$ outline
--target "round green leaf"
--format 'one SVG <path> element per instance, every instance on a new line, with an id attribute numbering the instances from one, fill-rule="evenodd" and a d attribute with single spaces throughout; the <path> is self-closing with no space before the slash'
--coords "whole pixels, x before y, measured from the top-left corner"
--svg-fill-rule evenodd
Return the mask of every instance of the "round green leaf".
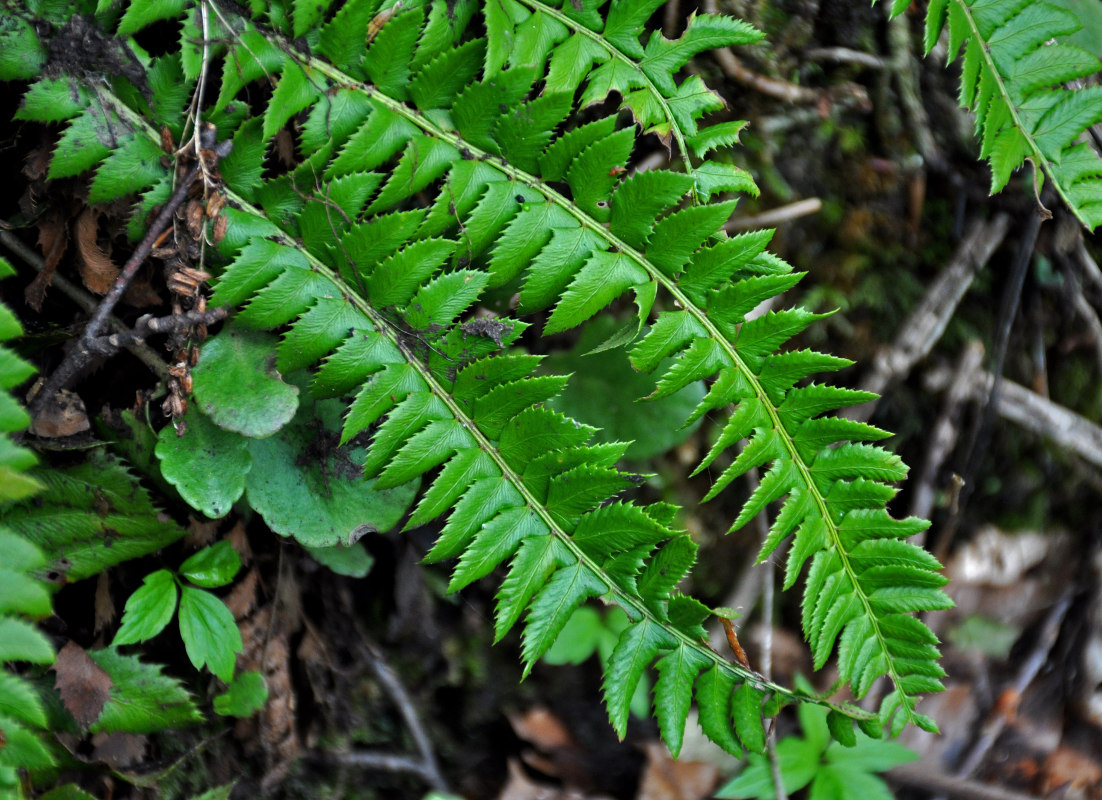
<path id="1" fill-rule="evenodd" d="M 233 579 L 241 567 L 241 560 L 239 555 L 229 542 L 223 541 L 201 550 L 189 557 L 180 568 L 180 574 L 193 583 L 206 588 L 213 588 L 225 585 Z"/>
<path id="2" fill-rule="evenodd" d="M 197 670 L 206 665 L 220 679 L 229 683 L 234 675 L 235 654 L 244 650 L 241 636 L 231 613 L 222 600 L 205 590 L 186 586 L 181 588 L 179 622 L 181 635 L 189 658 Z"/>
<path id="3" fill-rule="evenodd" d="M 343 545 L 338 545 L 330 547 L 306 547 L 309 554 L 317 561 L 337 574 L 355 578 L 362 578 L 367 575 L 374 563 L 373 557 L 366 551 L 361 543 L 357 542 L 350 547 Z"/>
<path id="4" fill-rule="evenodd" d="M 284 382 L 275 366 L 275 354 L 279 338 L 264 332 L 229 327 L 203 345 L 201 361 L 193 370 L 194 392 L 200 406 L 219 427 L 253 438 L 262 438 L 272 435 L 292 419 L 298 406 L 298 388 Z"/>
<path id="5" fill-rule="evenodd" d="M 161 632 L 171 619 L 176 609 L 177 597 L 177 588 L 174 576 L 169 570 L 162 569 L 146 576 L 141 587 L 134 592 L 127 601 L 125 608 L 121 626 L 113 642 L 115 646 L 145 641 L 152 638 Z"/>
<path id="6" fill-rule="evenodd" d="M 685 441 L 699 423 L 681 428 L 685 420 L 705 395 L 703 381 L 697 381 L 669 396 L 653 400 L 636 401 L 653 392 L 656 386 L 656 376 L 665 372 L 661 365 L 652 375 L 633 371 L 623 350 L 608 350 L 588 355 L 618 329 L 616 319 L 603 316 L 588 325 L 572 351 L 550 355 L 543 363 L 547 371 L 554 374 L 574 373 L 564 391 L 550 402 L 550 406 L 578 420 L 600 428 L 594 439 L 600 441 L 632 441 L 624 457 L 631 459 L 645 459 L 663 452 Z"/>
<path id="7" fill-rule="evenodd" d="M 268 691 L 263 677 L 259 672 L 252 671 L 239 674 L 230 685 L 226 692 L 214 698 L 213 703 L 214 710 L 218 715 L 240 717 L 250 717 L 263 707 L 268 697 Z"/>
<path id="8" fill-rule="evenodd" d="M 414 498 L 418 483 L 414 481 L 386 490 L 375 489 L 375 480 L 364 479 L 362 471 L 366 450 L 349 445 L 338 447 L 340 415 L 345 405 L 339 401 L 323 401 L 316 404 L 317 418 L 305 408 L 274 437 L 252 440 L 249 444 L 254 466 L 246 477 L 247 499 L 272 530 L 284 536 L 291 536 L 307 547 L 327 547 L 342 543 L 350 545 L 367 533 L 387 530 L 395 526 Z"/>
<path id="9" fill-rule="evenodd" d="M 182 498 L 193 508 L 212 518 L 223 517 L 244 491 L 245 476 L 251 466 L 247 439 L 239 434 L 221 428 L 192 406 L 185 417 L 187 429 L 183 436 L 178 436 L 174 427 L 168 424 L 160 433 L 155 449 L 163 476 L 179 491 Z"/>

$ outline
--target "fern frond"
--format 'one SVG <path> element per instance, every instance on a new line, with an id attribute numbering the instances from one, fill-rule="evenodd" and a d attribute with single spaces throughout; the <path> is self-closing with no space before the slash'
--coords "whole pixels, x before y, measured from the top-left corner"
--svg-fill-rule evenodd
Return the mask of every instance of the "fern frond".
<path id="1" fill-rule="evenodd" d="M 599 4 L 587 6 L 568 0 L 546 3 L 541 0 L 505 0 L 492 8 L 487 5 L 487 39 L 486 74 L 492 76 L 508 68 L 546 69 L 546 92 L 572 94 L 584 84 L 581 102 L 583 107 L 599 103 L 615 92 L 620 98 L 621 107 L 629 110 L 644 133 L 654 133 L 669 147 L 671 139 L 684 159 L 687 171 L 695 180 L 694 194 L 698 191 L 708 198 L 708 171 L 711 161 L 694 168 L 690 157 L 704 158 L 713 149 L 734 143 L 745 122 L 727 122 L 700 129 L 699 122 L 705 114 L 723 108 L 725 103 L 695 75 L 677 84 L 675 77 L 694 55 L 721 47 L 749 44 L 759 41 L 763 35 L 751 26 L 733 18 L 707 14 L 692 14 L 682 35 L 672 42 L 657 30 L 651 34 L 644 49 L 640 41 L 646 22 L 661 3 L 654 0 L 613 0 L 605 16 L 596 11 Z M 739 172 L 745 178 L 737 191 L 757 192 L 750 175 Z"/>
<path id="2" fill-rule="evenodd" d="M 676 85 L 672 74 L 705 42 L 725 41 L 742 27 L 702 17 L 674 44 L 656 35 L 643 50 L 638 33 L 653 4 L 615 3 L 603 28 L 569 2 L 560 11 L 515 2 L 486 5 L 488 40 L 463 39 L 469 12 L 450 13 L 442 2 L 396 10 L 364 53 L 353 44 L 375 15 L 375 3 L 353 1 L 337 12 L 308 56 L 290 44 L 296 19 L 273 20 L 283 36 L 226 12 L 238 34 L 228 45 L 216 113 L 224 113 L 250 83 L 270 79 L 283 106 L 252 120 L 221 117 L 241 154 L 224 176 L 230 191 L 229 227 L 220 249 L 231 262 L 219 279 L 212 302 L 242 306 L 236 325 L 288 329 L 275 357 L 283 369 L 310 369 L 315 396 L 351 396 L 341 441 L 373 436 L 364 471 L 387 487 L 437 472 L 409 524 L 447 518 L 428 561 L 458 558 L 450 588 L 458 589 L 508 563 L 497 601 L 498 639 L 525 615 L 522 654 L 526 671 L 547 651 L 576 605 L 595 596 L 623 607 L 630 621 L 612 656 L 604 690 L 614 728 L 623 733 L 628 705 L 644 668 L 658 660 L 655 704 L 663 734 L 675 751 L 694 695 L 706 734 L 730 750 L 761 747 L 761 712 L 798 700 L 823 703 L 858 721 L 872 715 L 789 690 L 724 659 L 701 643 L 707 609 L 675 589 L 696 559 L 696 544 L 673 526 L 670 506 L 638 506 L 619 497 L 633 480 L 615 468 L 622 446 L 591 444 L 593 430 L 544 407 L 564 379 L 533 374 L 539 359 L 509 352 L 528 323 L 506 318 L 456 323 L 481 299 L 518 293 L 521 312 L 551 309 L 543 334 L 575 328 L 630 291 L 637 319 L 617 341 L 635 340 L 657 305 L 664 310 L 630 353 L 636 369 L 655 372 L 668 357 L 655 394 L 661 397 L 702 378 L 712 386 L 692 416 L 735 408 L 701 469 L 721 459 L 742 438 L 750 442 L 715 480 L 712 497 L 753 466 L 767 471 L 735 524 L 777 501 L 782 506 L 762 557 L 793 536 L 786 582 L 791 586 L 808 563 L 804 626 L 818 665 L 837 650 L 844 677 L 860 696 L 882 674 L 896 684 L 881 712 L 897 729 L 909 721 L 932 727 L 914 708 L 919 693 L 936 689 L 936 653 L 928 629 L 905 612 L 944 607 L 935 563 L 898 544 L 925 523 L 893 520 L 884 509 L 905 469 L 897 457 L 863 442 L 883 438 L 883 431 L 821 415 L 867 396 L 816 384 L 796 388 L 807 376 L 849 363 L 811 351 L 777 352 L 820 316 L 796 307 L 746 320 L 755 305 L 792 287 L 801 277 L 765 250 L 768 232 L 726 238 L 721 229 L 734 205 L 710 197 L 740 184 L 739 174 L 701 164 L 691 176 L 670 172 L 626 174 L 637 133 L 610 116 L 571 128 L 572 94 L 538 90 L 559 50 L 573 40 L 599 43 L 610 64 L 644 77 L 669 104 L 672 126 L 698 155 L 737 134 L 737 126 L 696 133 L 698 78 Z M 292 172 L 254 184 L 268 143 L 293 117 L 302 120 L 302 161 Z M 156 140 L 137 110 L 103 92 L 103 101 L 127 126 Z M 473 74 L 476 79 L 448 84 L 444 73 Z M 624 92 L 652 91 L 625 78 Z"/>
<path id="3" fill-rule="evenodd" d="M 5 555 L 0 570 L 0 667 L 12 661 L 46 665 L 54 661 L 54 648 L 48 639 L 28 621 L 49 616 L 52 612 L 50 594 L 46 585 L 34 575 L 47 563 L 44 554 L 30 542 L 4 526 L 0 526 L 0 551 Z M 5 744 L 0 759 L 0 784 L 9 796 L 22 797 L 20 771 L 55 766 L 54 758 L 33 731 L 49 727 L 47 715 L 41 699 L 28 680 L 0 668 L 0 733 Z M 26 473 L 36 462 L 34 454 L 11 441 L 8 435 L 29 426 L 30 418 L 9 393 L 34 374 L 34 368 L 6 347 L 0 345 L 0 509 L 38 492 L 43 486 Z M 22 327 L 9 308 L 0 302 L 0 342 L 22 335 Z M 10 277 L 15 270 L 0 256 L 0 279 Z"/>
<path id="4" fill-rule="evenodd" d="M 948 29 L 950 61 L 961 58 L 960 104 L 975 112 L 977 137 L 981 144 L 981 157 L 990 161 L 992 195 L 1006 186 L 1012 173 L 1028 159 L 1049 178 L 1056 192 L 1086 228 L 1093 231 L 1102 221 L 1102 158 L 1085 135 L 1088 128 L 1102 121 L 1102 87 L 1070 88 L 1066 86 L 1102 71 L 1102 60 L 1075 44 L 1060 40 L 1083 27 L 1071 12 L 1047 2 L 952 0 L 933 0 L 927 12 L 925 42 L 927 53 L 933 48 L 944 29 Z"/>

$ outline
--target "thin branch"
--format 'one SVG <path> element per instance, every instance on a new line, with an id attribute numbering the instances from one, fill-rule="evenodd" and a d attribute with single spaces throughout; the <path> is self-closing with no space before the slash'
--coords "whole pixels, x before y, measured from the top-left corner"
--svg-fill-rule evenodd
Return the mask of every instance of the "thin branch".
<path id="1" fill-rule="evenodd" d="M 724 229 L 729 233 L 775 227 L 798 218 L 819 212 L 823 206 L 819 197 L 812 197 L 791 203 L 753 216 L 733 218 L 725 224 Z"/>
<path id="2" fill-rule="evenodd" d="M 959 245 L 948 265 L 929 288 L 926 294 L 902 325 L 891 346 L 878 353 L 874 360 L 872 372 L 862 383 L 861 389 L 880 394 L 891 384 L 905 377 L 922 358 L 926 357 L 940 338 L 976 274 L 983 268 L 1001 243 L 1009 228 L 1009 217 L 1000 214 L 993 221 L 974 225 Z M 849 409 L 845 416 L 862 421 L 870 418 L 876 407 L 877 400 Z"/>
<path id="3" fill-rule="evenodd" d="M 888 43 L 891 50 L 891 59 L 887 65 L 894 75 L 899 94 L 899 99 L 916 147 L 926 163 L 937 168 L 943 168 L 945 160 L 936 143 L 931 131 L 928 118 L 922 101 L 919 83 L 919 62 L 913 54 L 909 20 L 906 15 L 900 15 L 888 21 Z M 890 14 L 890 7 L 885 5 L 886 12 Z"/>
<path id="4" fill-rule="evenodd" d="M 1033 681 L 1048 660 L 1049 654 L 1056 642 L 1060 629 L 1071 603 L 1072 591 L 1068 590 L 1047 615 L 1030 655 L 1022 663 L 1012 685 L 1002 693 L 1012 698 L 1009 709 L 1001 703 L 997 703 L 984 723 L 980 737 L 965 757 L 956 772 L 957 778 L 966 778 L 974 774 L 1008 723 L 1017 705 L 1017 700 Z"/>
<path id="5" fill-rule="evenodd" d="M 56 273 L 51 277 L 50 285 L 56 288 L 89 315 L 95 312 L 98 301 L 87 292 Z M 140 340 L 123 346 L 144 364 L 161 380 L 167 380 L 170 376 L 167 365 L 162 357 L 152 348 Z M 7 230 L 0 230 L 0 240 L 5 246 L 33 268 L 40 272 L 44 269 L 44 261 L 40 256 Z M 128 329 L 124 323 L 113 316 L 109 316 L 107 321 L 110 328 L 117 333 L 127 333 Z"/>
<path id="6" fill-rule="evenodd" d="M 933 509 L 937 479 L 942 466 L 958 442 L 961 411 L 965 403 L 973 397 L 976 372 L 980 367 L 984 354 L 984 346 L 976 340 L 966 346 L 959 358 L 940 413 L 931 433 L 925 462 L 919 475 L 910 512 L 912 516 L 929 519 Z M 924 544 L 926 531 L 917 535 L 916 543 Z"/>
<path id="7" fill-rule="evenodd" d="M 150 253 L 154 244 L 171 223 L 176 212 L 185 199 L 202 168 L 196 164 L 188 172 L 160 212 L 144 238 L 135 249 L 121 271 L 114 284 L 100 303 L 77 343 L 31 401 L 29 411 L 33 418 L 56 393 L 67 385 L 87 362 L 92 352 L 91 342 L 100 336 L 115 305 L 119 302 L 131 281 Z M 217 160 L 229 153 L 233 142 L 227 141 L 219 144 L 213 151 Z"/>
<path id="8" fill-rule="evenodd" d="M 210 325 L 225 319 L 228 314 L 229 308 L 216 308 L 203 311 L 193 310 L 174 315 L 157 318 L 147 314 L 140 318 L 132 331 L 123 331 L 94 339 L 88 342 L 89 350 L 99 355 L 111 356 L 120 349 L 142 341 L 149 336 L 186 330 L 196 325 Z"/>
<path id="9" fill-rule="evenodd" d="M 427 764 L 405 755 L 393 753 L 354 751 L 350 752 L 326 752 L 314 755 L 311 759 L 325 764 L 388 772 L 411 774 L 422 779 L 426 783 L 441 791 L 447 791 L 435 783 L 436 778 Z"/>
<path id="10" fill-rule="evenodd" d="M 876 70 L 884 69 L 886 65 L 883 59 L 872 54 L 844 47 L 822 47 L 807 50 L 803 55 L 809 60 L 848 64 L 854 64 Z"/>
<path id="11" fill-rule="evenodd" d="M 925 762 L 896 766 L 886 773 L 886 777 L 893 782 L 960 800 L 1037 800 L 1034 796 L 973 780 L 957 778 L 944 774 L 935 766 Z"/>

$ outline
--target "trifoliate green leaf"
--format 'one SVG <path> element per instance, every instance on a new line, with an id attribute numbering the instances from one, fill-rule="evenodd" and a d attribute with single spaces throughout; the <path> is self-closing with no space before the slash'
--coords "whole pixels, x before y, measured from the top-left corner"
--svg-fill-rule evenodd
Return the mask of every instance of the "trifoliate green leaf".
<path id="1" fill-rule="evenodd" d="M 216 588 L 230 583 L 241 567 L 241 558 L 229 541 L 222 541 L 198 551 L 188 558 L 180 567 L 180 575 L 195 584 L 207 588 Z"/>
<path id="2" fill-rule="evenodd" d="M 152 638 L 162 631 L 175 613 L 177 602 L 177 587 L 174 576 L 169 570 L 161 569 L 147 576 L 143 582 L 143 586 L 136 590 L 126 602 L 121 626 L 113 641 L 113 646 L 145 641 Z"/>
<path id="3" fill-rule="evenodd" d="M 249 671 L 238 675 L 223 694 L 216 696 L 213 701 L 214 712 L 223 716 L 231 716 L 245 718 L 250 717 L 262 708 L 267 700 L 268 690 L 263 677 L 259 672 Z"/>
<path id="4" fill-rule="evenodd" d="M 231 613 L 222 600 L 205 590 L 184 586 L 181 590 L 179 617 L 180 632 L 189 658 L 197 670 L 207 665 L 215 675 L 227 683 L 232 680 L 236 654 L 243 650 L 241 635 Z"/>

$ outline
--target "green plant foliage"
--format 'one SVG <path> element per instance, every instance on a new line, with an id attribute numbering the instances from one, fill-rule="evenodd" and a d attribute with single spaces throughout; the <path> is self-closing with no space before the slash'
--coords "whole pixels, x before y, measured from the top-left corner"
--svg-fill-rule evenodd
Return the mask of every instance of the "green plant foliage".
<path id="1" fill-rule="evenodd" d="M 328 547 L 306 547 L 307 551 L 311 557 L 337 574 L 355 578 L 363 578 L 369 573 L 374 563 L 374 558 L 365 550 L 361 541 L 348 546 L 341 544 Z"/>
<path id="2" fill-rule="evenodd" d="M 555 353 L 542 363 L 548 373 L 571 374 L 571 380 L 560 395 L 551 400 L 550 407 L 599 428 L 594 439 L 606 443 L 631 442 L 623 456 L 629 459 L 645 459 L 666 451 L 684 441 L 700 425 L 699 420 L 687 425 L 682 424 L 706 393 L 703 381 L 694 382 L 668 396 L 647 402 L 639 401 L 654 392 L 656 381 L 651 375 L 634 371 L 617 350 L 591 351 L 613 336 L 618 326 L 612 317 L 601 317 L 588 324 L 574 348 L 566 353 Z"/>
<path id="3" fill-rule="evenodd" d="M 143 582 L 143 586 L 134 592 L 126 602 L 121 625 L 112 643 L 117 646 L 145 641 L 159 634 L 167 625 L 175 613 L 178 600 L 178 588 L 173 573 L 166 568 L 147 575 Z"/>
<path id="4" fill-rule="evenodd" d="M 234 322 L 206 344 L 194 378 L 198 410 L 208 418 L 194 438 L 162 434 L 156 450 L 165 476 L 195 508 L 217 514 L 243 496 L 274 530 L 311 547 L 328 547 L 397 525 L 422 480 L 426 485 L 405 528 L 440 522 L 427 562 L 455 560 L 449 589 L 455 592 L 501 568 L 495 627 L 499 640 L 520 621 L 525 673 L 554 646 L 579 606 L 593 597 L 619 607 L 626 621 L 608 655 L 603 696 L 619 736 L 652 664 L 658 664 L 652 702 L 661 733 L 676 755 L 693 700 L 706 735 L 733 752 L 764 747 L 762 716 L 796 700 L 830 708 L 834 737 L 850 738 L 854 719 L 867 728 L 935 725 L 914 709 L 921 695 L 941 689 L 935 637 L 912 613 L 949 606 L 936 560 L 904 540 L 927 523 L 891 518 L 885 508 L 907 470 L 897 456 L 871 444 L 887 433 L 828 414 L 870 396 L 805 380 L 850 362 L 811 351 L 781 349 L 821 316 L 796 307 L 748 319 L 751 310 L 795 285 L 802 275 L 766 250 L 770 231 L 727 237 L 722 228 L 736 204 L 729 193 L 754 189 L 745 173 L 700 158 L 735 141 L 742 123 L 701 124 L 718 102 L 699 77 L 677 75 L 689 57 L 709 47 L 756 39 L 754 31 L 733 19 L 697 15 L 679 40 L 640 36 L 657 3 L 645 0 L 592 4 L 409 2 L 380 14 L 372 1 L 344 3 L 317 32 L 320 11 L 256 1 L 252 11 L 222 9 L 223 70 L 210 113 L 235 148 L 226 166 L 228 232 L 218 247 L 225 262 L 210 303 L 238 308 Z M 723 432 L 696 471 L 716 469 L 710 499 L 755 466 L 764 477 L 732 525 L 738 528 L 775 502 L 780 505 L 761 559 L 789 540 L 786 587 L 807 573 L 802 623 L 817 667 L 837 653 L 840 676 L 861 698 L 881 675 L 892 681 L 878 715 L 775 684 L 706 647 L 703 626 L 711 611 L 677 589 L 696 559 L 697 545 L 675 525 L 676 508 L 624 499 L 639 477 L 617 468 L 628 444 L 595 441 L 594 429 L 550 408 L 568 379 L 536 370 L 541 362 L 518 344 L 531 323 L 514 316 L 476 316 L 478 304 L 503 310 L 515 295 L 520 316 L 545 311 L 544 337 L 577 328 L 615 304 L 634 307 L 631 320 L 597 348 L 629 345 L 630 365 L 650 378 L 649 398 L 692 397 L 684 422 L 719 417 Z M 103 125 L 157 140 L 144 99 L 115 85 L 97 88 L 97 114 L 75 116 L 52 156 L 64 174 L 104 166 Z M 229 681 L 240 640 L 223 603 L 204 589 L 182 585 L 179 623 L 191 661 Z M 633 173 L 632 151 L 648 129 L 676 142 L 686 169 Z M 156 19 L 194 19 L 186 3 L 128 4 L 119 25 L 128 33 Z M 301 161 L 284 175 L 267 170 L 265 155 L 275 135 L 293 126 Z M 638 125 L 593 105 L 615 91 Z M 267 104 L 250 119 L 254 98 L 271 88 Z M 77 502 L 55 486 L 49 504 Z M 192 470 L 230 477 L 221 487 Z M 291 42 L 305 30 L 308 50 Z"/>
<path id="5" fill-rule="evenodd" d="M 239 674 L 230 685 L 226 692 L 215 697 L 213 701 L 213 708 L 216 713 L 223 716 L 250 717 L 262 708 L 267 700 L 268 692 L 263 676 L 255 670 Z"/>
<path id="6" fill-rule="evenodd" d="M 205 665 L 220 679 L 228 683 L 233 679 L 235 655 L 244 649 L 239 630 L 231 613 L 222 600 L 211 593 L 201 589 L 185 585 L 180 587 L 179 616 L 180 633 L 188 656 L 194 667 L 200 671 Z"/>
<path id="7" fill-rule="evenodd" d="M 108 732 L 149 733 L 201 723 L 203 718 L 190 696 L 177 680 L 163 675 L 160 666 L 141 662 L 137 657 L 121 654 L 113 647 L 108 649 L 88 651 L 88 656 L 110 676 L 112 683 L 110 697 L 98 719 L 88 727 L 91 733 Z"/>
<path id="8" fill-rule="evenodd" d="M 276 339 L 260 332 L 234 328 L 210 340 L 203 349 L 203 356 L 193 373 L 196 398 L 202 410 L 220 428 L 252 438 L 261 438 L 272 435 L 290 421 L 298 408 L 298 388 L 285 383 L 276 369 L 272 356 Z M 219 450 L 225 443 L 220 440 L 217 444 Z"/>
<path id="9" fill-rule="evenodd" d="M 339 444 L 340 414 L 345 406 L 331 399 L 297 405 L 298 386 L 285 384 L 273 367 L 269 374 L 276 392 L 292 388 L 295 401 L 292 417 L 265 438 L 248 438 L 223 427 L 193 407 L 186 414 L 187 435 L 179 436 L 171 426 L 160 431 L 156 451 L 161 472 L 191 506 L 212 518 L 224 516 L 238 499 L 244 495 L 252 508 L 259 512 L 274 532 L 293 537 L 307 547 L 325 549 L 340 543 L 350 545 L 367 532 L 391 529 L 410 505 L 417 488 L 417 483 L 382 489 L 361 473 L 367 450 L 355 442 Z M 332 559 L 354 572 L 365 568 L 362 555 Z M 236 335 L 231 330 L 211 338 L 207 348 L 222 353 L 221 338 Z"/>
<path id="10" fill-rule="evenodd" d="M 581 664 L 595 654 L 599 657 L 602 668 L 607 669 L 609 661 L 622 633 L 631 623 L 622 608 L 611 608 L 603 615 L 591 606 L 579 606 L 566 623 L 555 642 L 542 658 L 548 664 Z M 629 708 L 637 717 L 645 718 L 650 712 L 651 681 L 645 673 L 640 677 L 630 701 Z"/>
<path id="11" fill-rule="evenodd" d="M 179 607 L 180 633 L 189 657 L 196 669 L 208 665 L 214 674 L 228 683 L 233 675 L 235 654 L 242 651 L 243 646 L 239 631 L 231 613 L 221 599 L 199 587 L 216 588 L 230 583 L 241 567 L 240 557 L 228 542 L 222 541 L 192 554 L 179 568 L 178 575 L 167 569 L 159 570 L 147 576 L 140 588 L 133 593 L 126 603 L 122 623 L 113 643 L 114 647 L 145 641 L 159 634 L 167 625 Z"/>
<path id="12" fill-rule="evenodd" d="M 947 26 L 950 62 L 959 56 L 962 46 L 960 103 L 976 113 L 976 134 L 981 143 L 981 157 L 990 161 L 992 194 L 1005 187 L 1012 173 L 1028 159 L 1049 178 L 1054 189 L 1084 226 L 1092 230 L 1102 223 L 1102 159 L 1083 137 L 1088 128 L 1102 121 L 1102 87 L 1065 88 L 1102 70 L 1099 56 L 1065 39 L 1083 28 L 1078 16 L 1050 2 L 932 0 L 927 11 L 925 45 L 928 53 Z M 909 5 L 909 0 L 894 0 L 892 14 L 899 14 Z"/>
<path id="13" fill-rule="evenodd" d="M 919 755 L 898 743 L 871 738 L 859 732 L 855 733 L 849 725 L 839 727 L 832 723 L 832 712 L 805 704 L 798 709 L 803 736 L 786 736 L 777 743 L 777 755 L 786 796 L 809 786 L 809 797 L 821 800 L 847 800 L 856 796 L 873 800 L 892 800 L 893 795 L 885 782 L 875 774 L 899 765 L 917 760 Z M 745 768 L 734 778 L 718 790 L 715 796 L 719 798 L 756 798 L 760 800 L 773 800 L 777 795 L 773 781 L 772 769 L 765 756 L 750 754 Z M 849 740 L 838 737 L 835 732 L 846 731 Z"/>
<path id="14" fill-rule="evenodd" d="M 48 560 L 46 571 L 58 582 L 74 581 L 95 575 L 107 567 L 157 551 L 185 535 L 185 531 L 174 523 L 165 521 L 133 474 L 118 459 L 97 451 L 84 463 L 65 469 L 33 469 L 29 474 L 46 486 L 33 502 L 24 501 L 0 511 L 0 522 L 41 548 Z"/>
<path id="15" fill-rule="evenodd" d="M 7 670 L 9 662 L 25 662 L 37 665 L 49 665 L 55 656 L 53 644 L 32 624 L 33 620 L 47 617 L 52 613 L 49 590 L 37 577 L 47 558 L 38 547 L 5 526 L 0 526 L 0 653 L 0 796 L 18 798 L 24 797 L 20 772 L 52 767 L 56 762 L 36 732 L 49 726 L 46 711 L 33 685 L 23 677 Z M 33 374 L 33 367 L 0 344 L 0 512 L 11 502 L 26 499 L 44 487 L 26 472 L 37 462 L 28 449 L 17 446 L 9 437 L 29 424 L 30 419 L 9 392 Z M 0 302 L 0 343 L 22 335 L 22 328 L 8 307 Z M 10 20 L 0 19 L 0 74 L 16 55 L 4 49 L 11 43 L 7 35 Z M 6 259 L 0 258 L 0 279 L 9 277 L 14 271 Z"/>

